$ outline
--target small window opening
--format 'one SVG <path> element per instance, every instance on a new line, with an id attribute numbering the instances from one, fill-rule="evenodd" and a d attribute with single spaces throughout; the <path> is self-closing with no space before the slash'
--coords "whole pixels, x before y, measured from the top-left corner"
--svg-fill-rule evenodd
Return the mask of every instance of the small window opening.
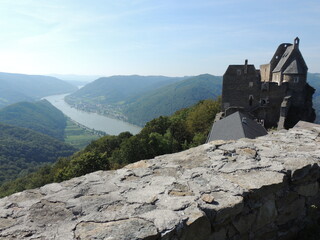
<path id="1" fill-rule="evenodd" d="M 267 97 L 268 98 L 264 98 L 260 99 L 260 104 L 261 106 L 265 106 L 265 105 L 269 104 L 269 98 Z"/>
<path id="2" fill-rule="evenodd" d="M 241 70 L 239 69 L 237 69 L 237 75 L 240 76 L 241 74 Z"/>
<path id="3" fill-rule="evenodd" d="M 253 87 L 253 82 L 249 82 L 249 87 Z"/>
<path id="4" fill-rule="evenodd" d="M 299 77 L 294 77 L 294 83 L 298 83 L 299 81 Z"/>
<path id="5" fill-rule="evenodd" d="M 253 95 L 250 95 L 249 98 L 249 106 L 252 106 L 253 102 Z"/>

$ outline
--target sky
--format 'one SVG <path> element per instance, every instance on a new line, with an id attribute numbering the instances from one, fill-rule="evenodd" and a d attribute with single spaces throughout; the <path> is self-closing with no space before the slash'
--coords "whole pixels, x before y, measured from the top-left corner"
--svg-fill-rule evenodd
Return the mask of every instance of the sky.
<path id="1" fill-rule="evenodd" d="M 257 68 L 261 65 L 269 62 L 279 44 L 286 42 L 292 43 L 295 37 L 300 37 L 300 48 L 311 73 L 320 72 L 320 0 L 173 0 L 0 0 L 0 72 L 6 72 L 32 74 L 67 74 L 108 76 L 137 74 L 142 75 L 189 76 L 207 73 L 215 75 L 223 75 L 229 64 L 242 64 L 246 59 Z"/>

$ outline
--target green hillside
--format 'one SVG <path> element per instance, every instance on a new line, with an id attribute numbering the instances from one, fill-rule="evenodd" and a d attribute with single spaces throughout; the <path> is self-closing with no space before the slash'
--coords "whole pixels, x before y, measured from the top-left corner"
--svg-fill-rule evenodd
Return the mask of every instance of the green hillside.
<path id="1" fill-rule="evenodd" d="M 152 76 L 145 76 L 133 75 L 131 76 L 116 76 L 100 78 L 86 85 L 82 88 L 72 94 L 67 96 L 65 99 L 70 105 L 82 110 L 99 113 L 103 115 L 106 115 L 123 120 L 127 120 L 122 111 L 123 105 L 127 100 L 128 98 L 145 93 L 174 82 L 185 78 L 176 77 Z"/>
<path id="2" fill-rule="evenodd" d="M 91 143 L 84 149 L 66 158 L 61 158 L 54 164 L 46 166 L 36 172 L 7 183 L 0 185 L 0 197 L 19 191 L 30 188 L 39 187 L 47 183 L 54 182 L 58 182 L 88 173 L 99 170 L 117 169 L 129 163 L 135 162 L 144 159 L 152 158 L 159 155 L 176 152 L 196 146 L 204 143 L 214 120 L 216 113 L 220 111 L 220 101 L 208 100 L 204 100 L 189 108 L 182 109 L 178 111 L 173 115 L 169 117 L 159 117 L 147 123 L 140 133 L 134 136 L 128 132 L 121 133 L 117 136 L 105 136 Z"/>
<path id="3" fill-rule="evenodd" d="M 81 101 L 99 103 L 107 104 L 116 103 L 134 95 L 152 90 L 153 89 L 163 86 L 183 78 L 173 78 L 161 76 L 143 76 L 133 75 L 131 76 L 118 76 L 106 77 L 100 78 L 86 85 L 82 88 L 67 97 L 66 99 L 71 101 L 71 99 L 80 99 Z"/>
<path id="4" fill-rule="evenodd" d="M 102 133 L 88 129 L 70 120 L 59 110 L 46 100 L 42 100 L 37 102 L 19 102 L 0 109 L 0 123 L 3 123 L 19 127 L 27 128 L 52 137 L 69 144 L 78 149 L 82 149 L 92 141 L 100 137 Z"/>
<path id="5" fill-rule="evenodd" d="M 154 118 L 165 115 L 166 116 L 173 114 L 177 110 L 194 105 L 196 103 L 201 100 L 208 99 L 216 99 L 221 93 L 222 81 L 222 77 L 206 74 L 188 78 L 149 92 L 142 95 L 133 97 L 127 100 L 124 113 L 127 117 L 129 122 L 142 126 L 147 122 Z"/>
<path id="6" fill-rule="evenodd" d="M 46 163 L 51 163 L 56 161 L 60 157 L 65 157 L 71 155 L 76 150 L 71 146 L 66 144 L 46 135 L 27 129 L 0 123 L 0 183 L 15 178 L 20 175 L 22 175 Z"/>
<path id="7" fill-rule="evenodd" d="M 67 119 L 62 112 L 49 103 L 46 99 L 38 102 L 22 102 L 16 103 L 0 109 L 0 122 L 20 127 L 31 129 L 38 132 L 48 135 L 64 142 L 64 131 L 66 127 L 66 123 Z"/>
<path id="8" fill-rule="evenodd" d="M 0 92 L 0 108 L 20 101 L 25 101 L 38 100 L 43 97 L 50 95 L 66 93 L 76 91 L 78 88 L 66 82 L 56 78 L 47 76 L 6 73 L 0 72 L 0 83 L 1 87 Z"/>
<path id="9" fill-rule="evenodd" d="M 107 78 L 101 78 L 87 85 L 76 92 L 66 97 L 66 101 L 77 108 L 87 111 L 92 111 L 124 120 L 142 126 L 147 122 L 154 118 L 164 115 L 170 115 L 179 109 L 190 106 L 201 100 L 210 98 L 214 99 L 221 94 L 222 77 L 213 76 L 208 74 L 205 74 L 194 77 L 173 78 L 160 76 L 115 76 Z"/>
<path id="10" fill-rule="evenodd" d="M 33 99 L 33 98 L 23 93 L 18 91 L 11 87 L 9 83 L 5 81 L 1 81 L 1 78 L 0 81 L 0 85 L 1 83 L 0 92 L 0 108 L 4 106 L 6 106 L 16 102 L 25 101 L 32 101 Z"/>

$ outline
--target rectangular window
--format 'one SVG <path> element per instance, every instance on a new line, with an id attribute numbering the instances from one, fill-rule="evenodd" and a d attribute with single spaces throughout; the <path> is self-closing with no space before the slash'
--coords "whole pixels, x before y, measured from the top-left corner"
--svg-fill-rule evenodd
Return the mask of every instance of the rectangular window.
<path id="1" fill-rule="evenodd" d="M 253 87 L 253 82 L 249 82 L 249 87 Z"/>
<path id="2" fill-rule="evenodd" d="M 237 75 L 240 76 L 241 74 L 241 69 L 237 69 Z"/>
<path id="3" fill-rule="evenodd" d="M 294 83 L 298 83 L 299 81 L 299 77 L 297 76 L 298 77 L 294 77 Z"/>

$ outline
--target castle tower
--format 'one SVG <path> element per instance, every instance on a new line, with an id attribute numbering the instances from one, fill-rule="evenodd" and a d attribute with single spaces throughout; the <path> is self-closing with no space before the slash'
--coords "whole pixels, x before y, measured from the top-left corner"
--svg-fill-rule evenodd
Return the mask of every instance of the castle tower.
<path id="1" fill-rule="evenodd" d="M 297 36 L 294 40 L 293 44 L 289 43 L 283 43 L 279 45 L 269 64 L 261 65 L 260 71 L 255 69 L 254 65 L 250 65 L 246 60 L 244 65 L 229 65 L 223 77 L 222 102 L 222 110 L 225 117 L 235 112 L 240 110 L 252 116 L 258 121 L 264 122 L 266 128 L 278 126 L 288 128 L 292 127 L 300 120 L 313 122 L 315 118 L 314 110 L 312 107 L 312 97 L 314 89 L 307 84 L 307 74 L 308 68 L 299 49 L 300 40 Z"/>

